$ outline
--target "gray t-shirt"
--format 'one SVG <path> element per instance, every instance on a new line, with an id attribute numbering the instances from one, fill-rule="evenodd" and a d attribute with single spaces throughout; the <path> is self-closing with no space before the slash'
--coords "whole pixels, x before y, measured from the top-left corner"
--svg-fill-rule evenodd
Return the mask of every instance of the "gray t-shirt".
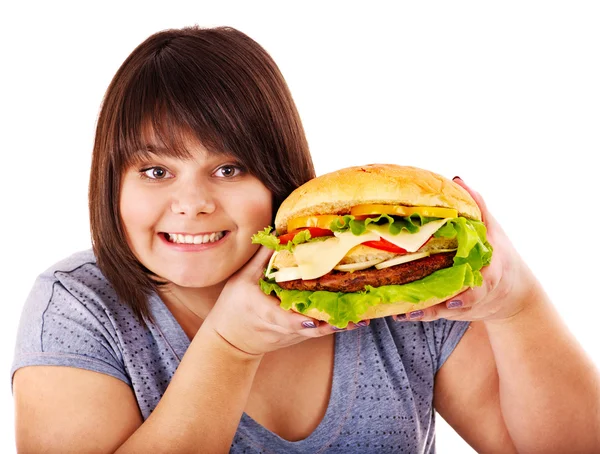
<path id="1" fill-rule="evenodd" d="M 289 442 L 266 429 L 244 413 L 231 446 L 231 453 L 333 453 L 364 452 L 435 453 L 435 413 L 432 406 L 434 378 L 436 372 L 452 352 L 466 330 L 468 323 L 443 320 L 428 323 L 412 322 L 395 322 L 390 318 L 373 320 L 369 327 L 335 334 L 335 352 L 333 381 L 330 399 L 324 418 L 312 434 L 302 441 Z M 140 323 L 126 306 L 119 303 L 114 291 L 97 266 L 91 250 L 76 254 L 50 268 L 38 278 L 24 307 L 20 324 L 11 376 L 19 368 L 32 365 L 52 365 L 77 367 L 110 375 L 128 384 L 132 388 L 144 420 L 148 417 L 164 393 L 189 344 L 188 338 L 157 294 L 149 297 L 149 306 L 155 322 Z"/>

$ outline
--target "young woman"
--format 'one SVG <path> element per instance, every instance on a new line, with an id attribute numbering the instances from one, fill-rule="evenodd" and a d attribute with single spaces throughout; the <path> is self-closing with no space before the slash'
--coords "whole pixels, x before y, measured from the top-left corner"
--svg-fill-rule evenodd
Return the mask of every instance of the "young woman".
<path id="1" fill-rule="evenodd" d="M 493 263 L 484 271 L 485 285 L 468 291 L 453 301 L 408 315 L 403 321 L 391 317 L 358 324 L 336 333 L 331 326 L 279 308 L 277 299 L 263 294 L 257 284 L 271 252 L 251 244 L 250 236 L 272 222 L 279 204 L 295 188 L 315 175 L 306 140 L 293 100 L 276 65 L 259 45 L 233 28 L 189 28 L 158 33 L 147 39 L 127 58 L 109 86 L 98 120 L 89 191 L 93 251 L 75 254 L 40 275 L 23 311 L 13 372 L 18 449 L 24 452 L 319 452 L 434 452 L 434 408 L 479 452 L 599 452 L 599 374 L 561 322 L 540 285 L 517 254 L 479 196 L 458 180 L 480 204 L 494 251 Z"/>

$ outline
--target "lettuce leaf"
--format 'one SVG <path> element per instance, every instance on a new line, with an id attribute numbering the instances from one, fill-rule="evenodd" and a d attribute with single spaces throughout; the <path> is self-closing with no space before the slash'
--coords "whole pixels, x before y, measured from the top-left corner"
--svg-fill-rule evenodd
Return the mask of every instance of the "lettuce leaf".
<path id="1" fill-rule="evenodd" d="M 276 251 L 287 250 L 291 252 L 296 245 L 309 241 L 311 237 L 309 230 L 303 230 L 299 232 L 285 245 L 281 245 L 278 238 L 275 235 L 271 234 L 272 227 L 268 226 L 262 231 L 257 233 L 252 236 L 252 244 L 260 244 Z"/>
<path id="2" fill-rule="evenodd" d="M 458 243 L 458 248 L 454 260 L 454 266 L 465 264 L 469 264 L 473 270 L 480 270 L 482 267 L 490 264 L 493 250 L 492 246 L 487 242 L 485 225 L 479 221 L 467 219 L 463 217 L 459 217 L 450 220 L 435 233 L 433 237 L 456 238 Z M 480 282 L 475 285 L 481 285 Z"/>
<path id="3" fill-rule="evenodd" d="M 368 225 L 372 223 L 380 225 L 388 224 L 390 233 L 394 235 L 398 234 L 404 229 L 411 233 L 417 233 L 421 226 L 439 218 L 432 218 L 424 217 L 418 214 L 414 214 L 407 217 L 392 217 L 386 214 L 381 214 L 380 216 L 358 220 L 352 215 L 344 215 L 342 218 L 332 222 L 329 228 L 335 232 L 343 232 L 350 231 L 355 235 L 359 236 L 365 232 Z"/>
<path id="4" fill-rule="evenodd" d="M 280 306 L 288 311 L 295 304 L 297 312 L 305 313 L 311 308 L 326 312 L 330 317 L 328 323 L 339 328 L 346 328 L 349 322 L 357 323 L 361 320 L 361 316 L 372 306 L 379 304 L 387 304 L 399 301 L 411 302 L 416 304 L 434 298 L 445 299 L 450 297 L 466 286 L 473 287 L 477 281 L 482 281 L 481 273 L 473 270 L 467 263 L 449 268 L 439 270 L 420 280 L 408 284 L 383 286 L 376 288 L 369 286 L 363 292 L 351 293 L 316 291 L 284 290 L 277 283 L 260 279 L 260 286 L 264 293 L 269 294 L 274 292 L 281 301 Z"/>

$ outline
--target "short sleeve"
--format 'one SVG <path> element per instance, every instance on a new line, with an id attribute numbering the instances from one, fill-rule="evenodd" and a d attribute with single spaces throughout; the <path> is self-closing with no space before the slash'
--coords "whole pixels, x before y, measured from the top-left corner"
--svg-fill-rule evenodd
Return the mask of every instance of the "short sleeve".
<path id="1" fill-rule="evenodd" d="M 91 297 L 95 293 L 83 283 L 66 272 L 56 272 L 51 276 L 42 276 L 37 279 L 23 309 L 17 336 L 14 359 L 11 370 L 11 379 L 19 368 L 36 365 L 67 366 L 84 369 L 110 375 L 132 385 L 125 368 L 118 337 L 108 315 L 97 298 Z"/>
<path id="2" fill-rule="evenodd" d="M 430 352 L 435 365 L 435 371 L 437 372 L 445 362 L 456 347 L 469 326 L 471 322 L 459 321 L 453 321 L 445 319 L 440 319 L 430 322 L 423 322 L 423 327 Z"/>

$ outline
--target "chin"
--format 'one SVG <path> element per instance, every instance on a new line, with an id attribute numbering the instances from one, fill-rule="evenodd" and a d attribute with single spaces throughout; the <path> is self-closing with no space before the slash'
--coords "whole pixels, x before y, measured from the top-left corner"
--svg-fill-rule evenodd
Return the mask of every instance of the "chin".
<path id="1" fill-rule="evenodd" d="M 172 270 L 167 270 L 159 275 L 161 276 L 170 282 L 180 287 L 193 288 L 200 288 L 211 287 L 220 283 L 228 279 L 232 273 L 228 273 L 227 270 L 217 269 L 203 266 L 201 267 L 187 267 L 184 269 Z"/>

